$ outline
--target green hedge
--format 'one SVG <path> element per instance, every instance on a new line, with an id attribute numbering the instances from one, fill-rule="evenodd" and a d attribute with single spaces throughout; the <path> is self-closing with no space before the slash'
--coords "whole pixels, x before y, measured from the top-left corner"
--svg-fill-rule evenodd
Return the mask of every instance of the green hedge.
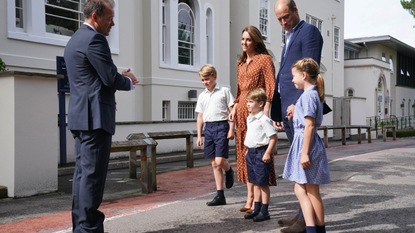
<path id="1" fill-rule="evenodd" d="M 396 137 L 408 137 L 415 136 L 415 130 L 404 130 L 400 131 L 396 131 Z M 387 137 L 393 137 L 393 132 L 391 131 L 387 131 Z"/>

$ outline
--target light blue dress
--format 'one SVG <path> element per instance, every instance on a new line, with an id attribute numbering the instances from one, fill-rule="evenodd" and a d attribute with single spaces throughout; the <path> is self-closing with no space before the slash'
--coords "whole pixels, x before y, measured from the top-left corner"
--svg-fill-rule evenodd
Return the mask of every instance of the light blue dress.
<path id="1" fill-rule="evenodd" d="M 313 85 L 304 91 L 296 103 L 293 120 L 294 130 L 294 137 L 286 162 L 283 174 L 283 178 L 288 179 L 297 183 L 302 184 L 308 183 L 313 184 L 330 184 L 330 178 L 328 162 L 325 147 L 323 142 L 317 133 L 317 128 L 321 125 L 323 118 L 323 105 L 320 101 L 316 85 Z M 305 119 L 306 115 L 315 118 L 315 128 L 309 152 L 309 156 L 311 164 L 311 167 L 304 169 L 301 166 L 300 161 L 304 138 Z"/>

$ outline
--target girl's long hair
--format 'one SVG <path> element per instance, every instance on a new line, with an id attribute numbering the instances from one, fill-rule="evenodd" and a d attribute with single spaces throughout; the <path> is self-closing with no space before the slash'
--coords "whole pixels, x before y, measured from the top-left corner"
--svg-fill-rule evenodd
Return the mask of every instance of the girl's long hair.
<path id="1" fill-rule="evenodd" d="M 246 30 L 250 36 L 252 41 L 256 43 L 256 47 L 255 49 L 258 54 L 264 54 L 269 55 L 268 50 L 267 50 L 261 33 L 258 28 L 257 28 L 254 26 L 248 26 L 242 30 L 242 35 Z M 247 53 L 242 50 L 241 55 L 237 63 L 237 66 L 244 62 L 247 57 Z"/>
<path id="2" fill-rule="evenodd" d="M 316 61 L 315 61 L 311 58 L 304 58 L 300 60 L 299 60 L 292 65 L 292 68 L 296 68 L 297 70 L 301 72 L 305 72 L 309 77 L 315 83 L 317 87 L 321 103 L 323 103 L 325 99 L 324 80 L 320 73 L 319 72 L 319 66 Z"/>

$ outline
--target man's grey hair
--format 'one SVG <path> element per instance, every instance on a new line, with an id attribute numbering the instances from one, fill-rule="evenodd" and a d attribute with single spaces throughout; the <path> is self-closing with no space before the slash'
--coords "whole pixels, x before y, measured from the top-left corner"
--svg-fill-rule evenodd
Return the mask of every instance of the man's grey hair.
<path id="1" fill-rule="evenodd" d="M 296 7 L 296 4 L 294 0 L 283 0 L 291 12 L 294 12 L 294 8 Z"/>
<path id="2" fill-rule="evenodd" d="M 83 12 L 83 14 L 85 19 L 90 19 L 93 13 L 95 13 L 101 18 L 103 15 L 104 9 L 106 8 L 106 4 L 108 4 L 113 7 L 115 7 L 115 3 L 114 0 L 87 0 L 84 5 Z"/>

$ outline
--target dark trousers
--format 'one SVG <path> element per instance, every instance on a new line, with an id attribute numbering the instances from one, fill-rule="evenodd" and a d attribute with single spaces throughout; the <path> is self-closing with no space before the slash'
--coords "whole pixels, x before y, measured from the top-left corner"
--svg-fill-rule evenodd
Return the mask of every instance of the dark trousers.
<path id="1" fill-rule="evenodd" d="M 283 120 L 283 124 L 285 132 L 291 146 L 294 136 L 294 131 L 293 120 L 288 120 L 288 119 L 284 117 Z"/>
<path id="2" fill-rule="evenodd" d="M 112 135 L 103 130 L 81 131 L 72 130 L 72 133 L 75 140 L 75 170 L 73 178 L 73 183 L 72 194 L 73 192 L 72 212 L 73 232 L 95 232 L 104 233 L 103 222 L 105 218 L 104 214 L 98 210 L 102 200 L 107 172 L 111 145 Z"/>

